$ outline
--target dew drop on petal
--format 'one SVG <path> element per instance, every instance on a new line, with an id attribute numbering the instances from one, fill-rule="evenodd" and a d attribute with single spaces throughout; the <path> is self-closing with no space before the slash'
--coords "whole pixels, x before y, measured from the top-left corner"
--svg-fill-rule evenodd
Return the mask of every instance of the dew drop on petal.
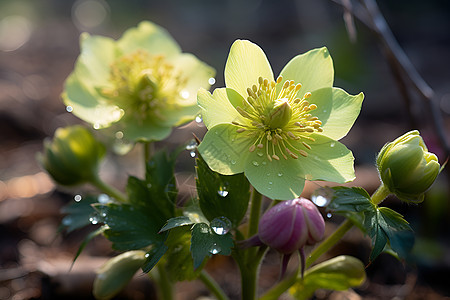
<path id="1" fill-rule="evenodd" d="M 100 124 L 99 123 L 95 123 L 94 125 L 93 123 L 93 128 L 97 130 L 98 129 L 100 129 Z"/>
<path id="2" fill-rule="evenodd" d="M 259 163 L 257 161 L 253 161 L 252 164 L 257 167 L 258 165 L 259 167 Z"/>
<path id="3" fill-rule="evenodd" d="M 278 177 L 282 177 L 283 175 L 284 174 L 280 172 L 276 175 L 278 175 Z"/>
<path id="4" fill-rule="evenodd" d="M 330 147 L 334 147 L 335 146 L 335 142 L 331 142 L 330 145 Z"/>
<path id="5" fill-rule="evenodd" d="M 185 90 L 183 90 L 180 92 L 180 96 L 184 99 L 188 99 L 190 95 L 189 91 Z"/>
<path id="6" fill-rule="evenodd" d="M 236 161 L 235 160 L 231 160 L 231 164 L 234 165 L 236 164 Z"/>
<path id="7" fill-rule="evenodd" d="M 77 202 L 80 202 L 82 200 L 82 196 L 78 194 L 74 196 L 74 200 Z"/>
<path id="8" fill-rule="evenodd" d="M 215 78 L 212 77 L 208 79 L 208 83 L 211 85 L 215 84 L 216 82 Z"/>
<path id="9" fill-rule="evenodd" d="M 122 131 L 117 131 L 115 134 L 115 138 L 118 139 L 123 139 L 124 135 Z"/>
<path id="10" fill-rule="evenodd" d="M 223 235 L 227 234 L 230 230 L 232 226 L 232 225 L 231 221 L 227 218 L 223 216 L 212 219 L 210 226 L 215 233 L 219 235 Z"/>
<path id="11" fill-rule="evenodd" d="M 70 113 L 73 112 L 73 107 L 71 106 L 66 106 L 66 111 Z"/>
<path id="12" fill-rule="evenodd" d="M 269 181 L 268 184 L 271 185 L 274 183 L 271 181 Z"/>
<path id="13" fill-rule="evenodd" d="M 201 123 L 203 121 L 202 118 L 201 114 L 199 114 L 195 117 L 195 121 L 198 123 Z"/>

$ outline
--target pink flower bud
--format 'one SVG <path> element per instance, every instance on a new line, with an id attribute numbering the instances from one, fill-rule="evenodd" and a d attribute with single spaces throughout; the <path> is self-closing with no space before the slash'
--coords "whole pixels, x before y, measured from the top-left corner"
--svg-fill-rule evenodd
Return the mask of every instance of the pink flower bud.
<path id="1" fill-rule="evenodd" d="M 323 238 L 325 227 L 325 221 L 315 205 L 310 200 L 303 198 L 297 198 L 295 199 L 281 202 L 268 210 L 261 218 L 259 224 L 259 232 L 258 234 L 260 241 L 272 248 L 284 254 L 290 254 L 300 249 L 305 245 L 313 245 Z"/>

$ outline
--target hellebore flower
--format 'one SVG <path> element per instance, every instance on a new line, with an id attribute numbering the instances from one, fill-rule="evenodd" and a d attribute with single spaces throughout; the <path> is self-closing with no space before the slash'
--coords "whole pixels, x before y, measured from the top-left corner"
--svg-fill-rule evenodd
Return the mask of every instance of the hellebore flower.
<path id="1" fill-rule="evenodd" d="M 197 149 L 213 171 L 226 175 L 230 175 L 244 172 L 246 176 L 257 191 L 273 199 L 289 200 L 299 196 L 303 189 L 305 180 L 324 180 L 344 183 L 354 179 L 353 156 L 350 150 L 337 141 L 346 135 L 359 114 L 364 94 L 352 96 L 340 89 L 332 87 L 334 75 L 332 60 L 326 48 L 316 49 L 295 57 L 284 67 L 279 76 L 275 81 L 271 67 L 263 51 L 257 45 L 245 40 L 237 40 L 231 47 L 225 69 L 226 88 L 217 88 L 212 95 L 204 89 L 198 91 L 198 103 L 201 108 L 203 120 L 209 130 Z"/>
<path id="2" fill-rule="evenodd" d="M 440 171 L 440 166 L 436 155 L 429 152 L 418 130 L 413 130 L 401 136 L 392 142 L 384 145 L 377 157 L 377 164 L 379 173 L 384 186 L 389 192 L 394 194 L 400 199 L 407 202 L 418 203 L 424 201 L 424 193 L 428 190 L 435 180 Z"/>
<path id="3" fill-rule="evenodd" d="M 94 180 L 97 176 L 99 164 L 106 152 L 104 145 L 97 141 L 88 129 L 79 125 L 62 128 L 58 128 L 55 132 L 54 137 L 52 141 L 48 140 L 44 140 L 44 152 L 38 154 L 37 158 L 42 166 L 52 177 L 59 184 L 68 186 L 82 184 Z"/>
<path id="4" fill-rule="evenodd" d="M 127 30 L 120 39 L 116 41 L 108 37 L 94 36 L 84 33 L 80 36 L 81 53 L 77 60 L 74 70 L 67 79 L 62 97 L 69 111 L 98 129 L 109 127 L 115 124 L 114 130 L 120 131 L 122 138 L 132 142 L 143 141 L 162 140 L 169 135 L 173 127 L 194 119 L 198 112 L 196 101 L 196 94 L 199 87 L 210 88 L 209 79 L 215 75 L 214 70 L 191 54 L 181 53 L 180 47 L 164 29 L 152 23 L 146 21 L 140 23 L 137 27 Z"/>

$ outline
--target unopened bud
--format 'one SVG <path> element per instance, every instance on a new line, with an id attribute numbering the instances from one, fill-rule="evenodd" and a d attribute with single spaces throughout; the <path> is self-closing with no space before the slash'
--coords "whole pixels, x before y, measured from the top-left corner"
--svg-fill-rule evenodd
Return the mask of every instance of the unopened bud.
<path id="1" fill-rule="evenodd" d="M 283 254 L 290 254 L 302 248 L 306 245 L 313 245 L 322 239 L 324 235 L 325 225 L 324 219 L 315 205 L 310 200 L 303 198 L 298 198 L 281 202 L 269 209 L 261 218 L 259 224 L 259 232 L 258 234 L 260 241 Z"/>
<path id="2" fill-rule="evenodd" d="M 91 180 L 97 176 L 98 166 L 106 151 L 104 145 L 97 141 L 88 129 L 79 125 L 62 128 L 58 128 L 55 133 L 53 140 L 44 140 L 44 153 L 39 153 L 37 158 L 40 163 L 56 182 L 62 185 L 75 185 L 87 182 Z"/>
<path id="3" fill-rule="evenodd" d="M 384 145 L 377 157 L 377 163 L 379 174 L 384 185 L 390 192 L 394 194 L 400 199 L 407 202 L 413 202 L 417 203 L 423 201 L 425 192 L 430 188 L 440 171 L 440 166 L 436 155 L 429 152 L 419 132 L 415 130 L 407 133 L 401 136 L 392 142 Z"/>
<path id="4" fill-rule="evenodd" d="M 93 287 L 93 293 L 96 299 L 110 299 L 122 290 L 125 286 L 132 278 L 145 261 L 145 251 L 135 250 L 137 251 L 129 251 L 121 254 L 109 260 L 97 271 L 97 275 Z"/>

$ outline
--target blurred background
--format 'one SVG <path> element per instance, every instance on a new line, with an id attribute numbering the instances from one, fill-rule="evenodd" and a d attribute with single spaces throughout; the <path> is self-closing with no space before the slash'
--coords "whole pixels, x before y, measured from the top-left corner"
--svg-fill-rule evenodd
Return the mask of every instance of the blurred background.
<path id="1" fill-rule="evenodd" d="M 379 183 L 374 164 L 376 154 L 383 144 L 412 129 L 419 129 L 431 151 L 438 155 L 442 164 L 446 158 L 442 138 L 450 139 L 450 2 L 445 0 L 420 1 L 416 0 L 378 1 L 379 8 L 393 34 L 422 79 L 431 87 L 433 94 L 426 100 L 408 78 L 414 77 L 414 72 L 401 73 L 379 34 L 358 19 L 351 20 L 343 7 L 353 2 L 325 0 L 235 0 L 213 1 L 191 0 L 142 1 L 65 0 L 0 0 L 0 299 L 89 299 L 95 270 L 113 253 L 109 241 L 98 236 L 91 242 L 69 273 L 70 264 L 83 238 L 92 228 L 67 234 L 57 232 L 62 218 L 61 207 L 73 200 L 74 195 L 86 193 L 86 186 L 74 190 L 58 189 L 36 163 L 35 156 L 42 148 L 43 138 L 53 135 L 56 128 L 82 122 L 68 112 L 60 98 L 65 79 L 72 70 L 79 51 L 78 37 L 82 31 L 117 38 L 128 28 L 136 25 L 143 20 L 149 20 L 166 28 L 186 52 L 194 54 L 217 70 L 216 87 L 224 86 L 223 71 L 230 46 L 235 39 L 249 39 L 263 48 L 276 75 L 293 56 L 317 47 L 327 46 L 333 58 L 335 67 L 335 85 L 353 94 L 363 91 L 365 96 L 361 115 L 347 137 L 342 140 L 355 154 L 357 179 L 352 185 L 360 185 L 372 193 Z M 384 204 L 404 214 L 418 236 L 411 261 L 401 262 L 383 253 L 373 264 L 367 267 L 368 282 L 354 291 L 334 292 L 318 291 L 316 299 L 442 299 L 450 297 L 450 216 L 448 172 L 444 171 L 428 194 L 425 202 L 418 206 L 402 204 L 397 199 L 388 199 Z M 143 176 L 142 166 L 136 164 L 140 149 L 135 149 L 123 158 L 111 153 L 102 168 L 102 178 L 123 190 L 128 174 Z M 355 229 L 329 255 L 348 254 L 358 257 L 366 264 L 370 249 L 368 240 Z M 213 258 L 208 267 L 233 298 L 239 296 L 239 285 L 234 276 L 228 278 L 224 275 L 238 270 L 226 257 Z M 181 197 L 191 197 L 195 192 L 193 160 L 187 151 L 180 156 L 177 168 Z M 120 297 L 124 299 L 152 299 L 154 292 L 151 282 L 139 275 Z M 201 124 L 194 122 L 176 130 L 163 144 L 169 147 L 191 139 L 193 132 L 201 137 L 206 130 Z M 279 263 L 276 253 L 269 253 L 261 274 L 261 286 L 266 289 L 277 279 Z M 177 290 L 178 299 L 194 299 L 208 296 L 206 289 L 199 283 L 179 283 Z M 332 215 L 326 229 L 331 231 L 342 219 Z M 303 194 L 308 197 L 320 183 L 310 183 Z M 421 88 L 422 94 L 430 95 L 429 90 Z M 362 8 L 356 1 L 352 9 Z"/>

